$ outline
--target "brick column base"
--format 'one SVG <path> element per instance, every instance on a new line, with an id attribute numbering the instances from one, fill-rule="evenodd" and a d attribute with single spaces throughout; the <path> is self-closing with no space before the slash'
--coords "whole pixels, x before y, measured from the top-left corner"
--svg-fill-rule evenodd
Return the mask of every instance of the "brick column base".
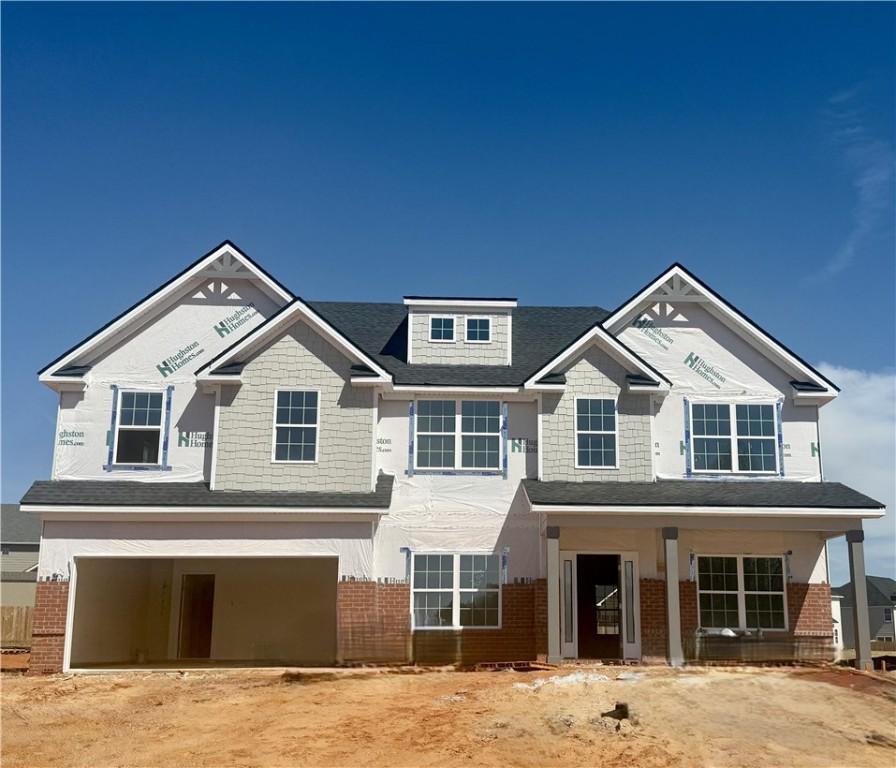
<path id="1" fill-rule="evenodd" d="M 337 624 L 339 661 L 343 663 L 407 663 L 410 659 L 410 586 L 405 583 L 379 583 L 372 581 L 339 581 L 337 587 Z"/>
<path id="2" fill-rule="evenodd" d="M 33 618 L 32 643 L 28 675 L 36 675 L 57 673 L 62 672 L 63 664 L 69 586 L 68 581 L 41 581 L 36 584 L 36 597 Z"/>

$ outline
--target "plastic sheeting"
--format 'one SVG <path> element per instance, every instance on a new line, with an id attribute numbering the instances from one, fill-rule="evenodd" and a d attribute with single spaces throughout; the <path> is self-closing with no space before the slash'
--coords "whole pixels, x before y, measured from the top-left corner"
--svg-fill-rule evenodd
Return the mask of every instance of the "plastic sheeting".
<path id="1" fill-rule="evenodd" d="M 215 397 L 197 390 L 193 374 L 203 364 L 251 330 L 277 309 L 277 305 L 247 279 L 234 280 L 192 283 L 181 296 L 132 335 L 91 358 L 77 361 L 92 366 L 84 378 L 87 385 L 85 391 L 61 393 L 56 438 L 53 475 L 55 479 L 131 479 L 161 481 L 197 481 L 209 478 Z M 117 393 L 128 389 L 163 393 L 162 454 L 158 468 L 117 466 L 111 461 L 115 437 L 115 404 Z"/>
<path id="2" fill-rule="evenodd" d="M 794 377 L 779 367 L 698 303 L 687 302 L 675 304 L 656 304 L 638 315 L 617 337 L 665 375 L 673 384 L 672 392 L 660 403 L 654 419 L 654 459 L 657 476 L 661 478 L 680 478 L 686 476 L 685 402 L 763 403 L 782 404 L 781 419 L 784 476 L 789 479 L 820 480 L 820 452 L 816 407 L 793 405 L 790 381 Z"/>

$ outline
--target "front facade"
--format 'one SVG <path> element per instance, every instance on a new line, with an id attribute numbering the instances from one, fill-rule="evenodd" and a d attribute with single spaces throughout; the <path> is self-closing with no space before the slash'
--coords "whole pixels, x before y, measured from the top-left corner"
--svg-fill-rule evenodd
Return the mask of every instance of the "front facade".
<path id="1" fill-rule="evenodd" d="M 853 570 L 864 586 L 862 520 L 883 515 L 882 505 L 822 475 L 819 409 L 837 395 L 837 387 L 676 264 L 611 313 L 598 307 L 524 307 L 512 298 L 408 297 L 393 305 L 299 300 L 228 241 L 39 372 L 41 381 L 60 393 L 52 478 L 34 483 L 21 504 L 43 520 L 32 671 L 195 664 L 462 663 L 578 659 L 682 663 L 689 660 L 827 658 L 833 653 L 826 541 L 847 533 Z"/>

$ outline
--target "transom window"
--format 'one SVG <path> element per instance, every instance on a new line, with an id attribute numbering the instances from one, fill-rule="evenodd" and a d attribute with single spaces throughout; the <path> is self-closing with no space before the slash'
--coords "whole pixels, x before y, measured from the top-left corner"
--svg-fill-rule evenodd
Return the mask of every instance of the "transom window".
<path id="1" fill-rule="evenodd" d="M 496 554 L 415 554 L 413 556 L 413 620 L 415 628 L 433 628 L 500 627 L 500 556 Z"/>
<path id="2" fill-rule="evenodd" d="M 319 425 L 319 392 L 307 390 L 278 390 L 275 394 L 273 461 L 280 462 L 312 463 L 316 461 Z"/>
<path id="3" fill-rule="evenodd" d="M 416 409 L 416 467 L 420 469 L 434 469 L 499 470 L 501 461 L 501 423 L 500 402 L 484 400 L 467 401 L 445 400 L 419 400 Z"/>
<path id="4" fill-rule="evenodd" d="M 490 341 L 490 331 L 491 323 L 490 318 L 484 317 L 470 317 L 466 319 L 466 340 L 469 342 L 485 343 Z"/>
<path id="5" fill-rule="evenodd" d="M 433 316 L 430 319 L 430 341 L 441 341 L 446 342 L 455 340 L 455 317 Z"/>
<path id="6" fill-rule="evenodd" d="M 726 556 L 698 556 L 698 599 L 700 626 L 705 629 L 749 629 L 786 630 L 784 575 L 784 562 L 782 557 Z"/>
<path id="7" fill-rule="evenodd" d="M 615 468 L 617 463 L 616 440 L 616 405 L 614 399 L 600 399 L 576 398 L 576 422 L 575 426 L 576 444 L 576 467 L 581 468 Z"/>
<path id="8" fill-rule="evenodd" d="M 770 404 L 708 404 L 694 403 L 691 407 L 693 467 L 696 472 L 722 472 L 773 473 L 777 471 L 776 428 L 775 406 Z"/>
<path id="9" fill-rule="evenodd" d="M 162 426 L 163 392 L 154 392 L 121 391 L 120 394 L 117 423 L 115 454 L 115 463 L 134 465 L 160 465 L 160 455 L 162 444 Z"/>

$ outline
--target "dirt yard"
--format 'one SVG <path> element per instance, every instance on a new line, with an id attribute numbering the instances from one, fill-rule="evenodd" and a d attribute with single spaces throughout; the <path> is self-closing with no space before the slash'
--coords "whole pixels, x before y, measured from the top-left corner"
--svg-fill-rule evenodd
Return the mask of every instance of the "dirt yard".
<path id="1" fill-rule="evenodd" d="M 129 674 L 41 678 L 7 676 L 2 679 L 2 763 L 5 768 L 16 766 L 503 766 L 887 766 L 896 766 L 896 680 L 835 670 L 789 669 L 686 669 L 564 668 L 547 672 L 421 672 L 368 671 L 306 674 L 269 671 Z M 619 702 L 628 704 L 629 720 L 603 716 Z M 555 674 L 561 679 L 540 684 Z"/>

